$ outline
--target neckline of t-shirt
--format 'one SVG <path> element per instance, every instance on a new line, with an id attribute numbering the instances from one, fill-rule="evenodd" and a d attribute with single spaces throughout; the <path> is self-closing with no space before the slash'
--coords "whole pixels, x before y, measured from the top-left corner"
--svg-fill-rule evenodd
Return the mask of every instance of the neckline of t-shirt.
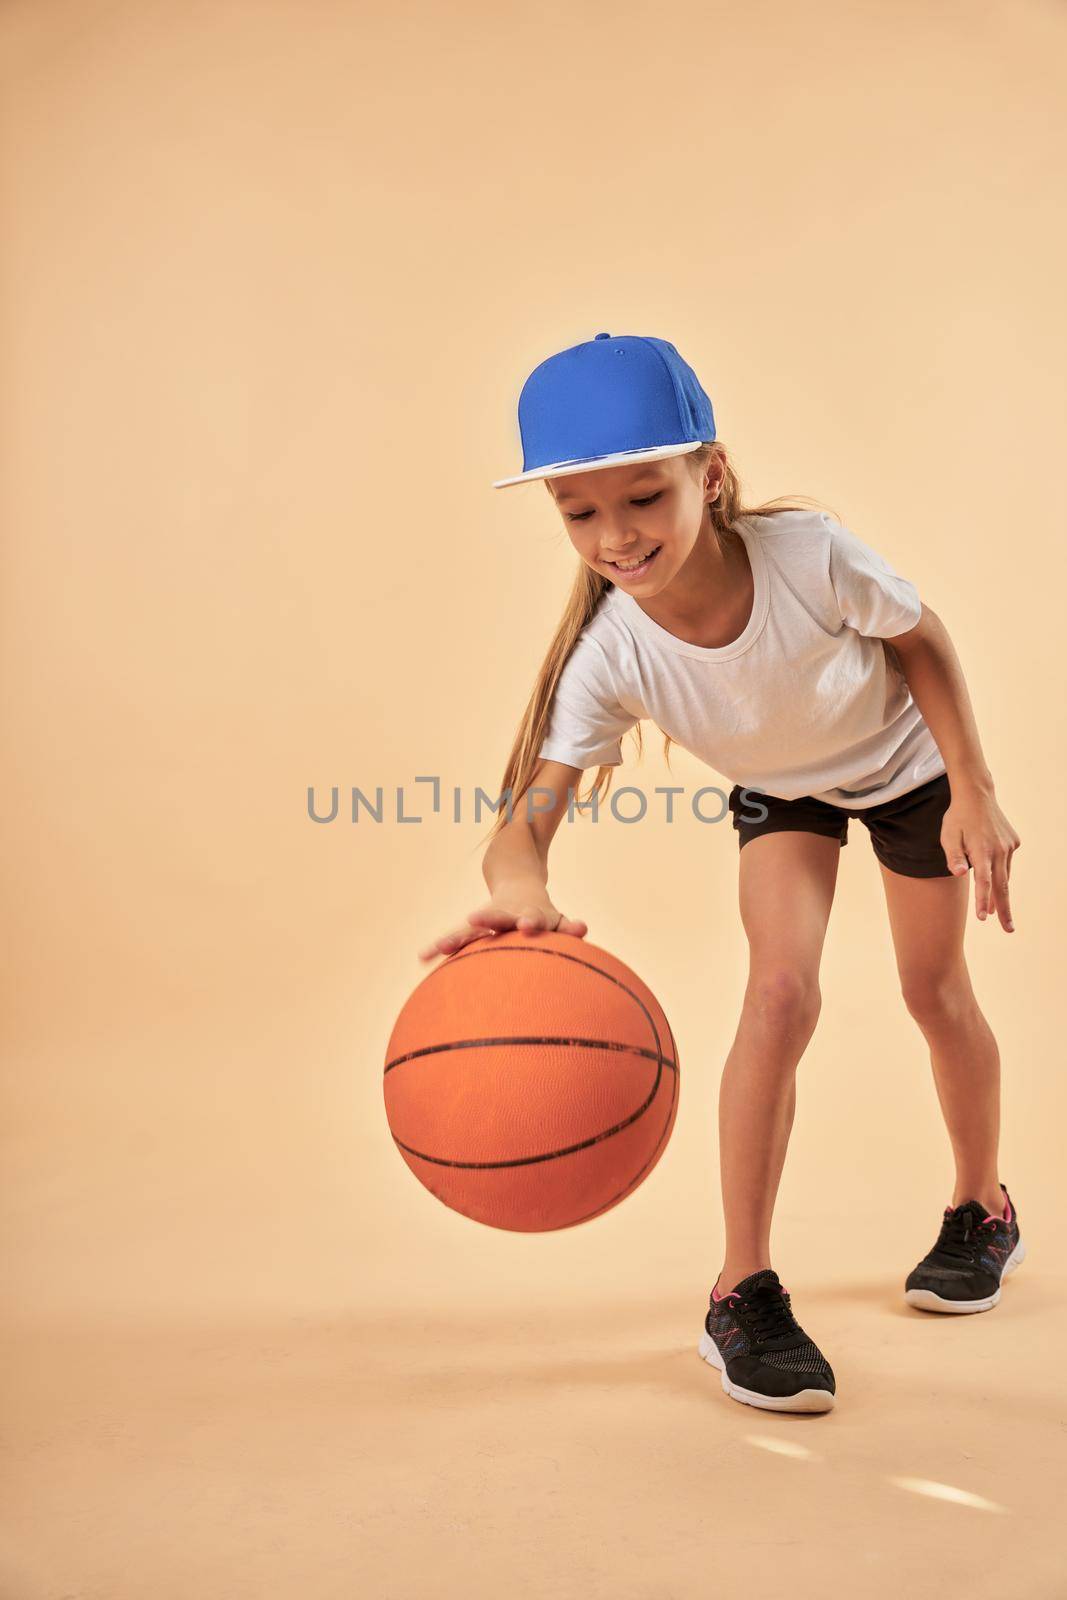
<path id="1" fill-rule="evenodd" d="M 741 654 L 753 644 L 763 628 L 769 611 L 769 585 L 762 542 L 752 519 L 742 518 L 735 524 L 748 552 L 753 575 L 754 593 L 752 610 L 745 628 L 735 640 L 721 647 L 706 647 L 681 639 L 662 626 L 644 612 L 635 598 L 617 585 L 613 586 L 614 599 L 623 617 L 651 639 L 676 653 L 704 660 L 725 660 Z"/>

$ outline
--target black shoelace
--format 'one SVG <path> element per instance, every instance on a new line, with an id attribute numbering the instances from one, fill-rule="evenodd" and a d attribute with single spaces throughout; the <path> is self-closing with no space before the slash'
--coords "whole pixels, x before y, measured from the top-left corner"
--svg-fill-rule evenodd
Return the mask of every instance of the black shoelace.
<path id="1" fill-rule="evenodd" d="M 985 1221 L 976 1224 L 972 1211 L 960 1212 L 950 1211 L 945 1216 L 935 1249 L 936 1253 L 949 1258 L 970 1263 L 980 1251 L 983 1243 L 981 1235 L 984 1230 L 992 1231 L 992 1225 Z"/>
<path id="2" fill-rule="evenodd" d="M 742 1298 L 733 1300 L 734 1310 L 743 1312 L 756 1343 L 761 1345 L 793 1343 L 806 1337 L 792 1313 L 788 1292 L 768 1284 L 762 1284 Z"/>

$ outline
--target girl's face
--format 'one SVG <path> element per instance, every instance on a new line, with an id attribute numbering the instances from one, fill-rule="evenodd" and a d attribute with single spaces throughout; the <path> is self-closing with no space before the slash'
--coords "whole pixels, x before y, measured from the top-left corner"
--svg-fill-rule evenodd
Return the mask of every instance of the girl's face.
<path id="1" fill-rule="evenodd" d="M 714 458 L 701 479 L 683 455 L 644 463 L 618 466 L 551 478 L 547 480 L 573 546 L 589 566 L 622 588 L 648 596 L 660 592 L 677 575 L 691 553 L 702 528 L 706 504 L 716 497 L 725 470 L 722 462 Z"/>

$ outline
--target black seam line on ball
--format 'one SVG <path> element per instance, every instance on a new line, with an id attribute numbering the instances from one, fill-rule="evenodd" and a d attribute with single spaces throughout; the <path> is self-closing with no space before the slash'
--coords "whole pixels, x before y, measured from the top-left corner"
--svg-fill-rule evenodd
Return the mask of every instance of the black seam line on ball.
<path id="1" fill-rule="evenodd" d="M 424 979 L 423 983 L 429 983 L 439 973 L 448 970 L 455 962 L 492 955 L 499 956 L 519 955 L 523 956 L 542 955 L 553 959 L 573 962 L 621 988 L 637 1005 L 646 1017 L 654 1040 L 656 1053 L 662 1062 L 662 1042 L 655 1020 L 637 993 L 626 983 L 603 970 L 593 962 L 565 952 L 513 945 L 500 947 L 490 943 L 459 951 L 445 961 Z M 491 942 L 498 936 L 485 935 Z M 670 1025 L 667 1021 L 667 1029 L 670 1034 Z"/>
<path id="2" fill-rule="evenodd" d="M 659 1030 L 653 1017 L 639 996 L 625 983 L 604 971 L 594 963 L 568 953 L 513 945 L 501 948 L 490 943 L 457 953 L 444 962 L 423 981 L 430 982 L 437 973 L 444 971 L 456 961 L 491 955 L 547 955 L 553 959 L 571 961 L 610 981 L 627 993 L 645 1015 L 655 1042 L 655 1052 L 647 1052 L 636 1046 L 626 1046 L 629 1050 L 657 1060 L 657 1066 L 654 1082 L 648 1098 L 632 1115 L 619 1124 L 572 1146 L 535 1156 L 496 1162 L 454 1161 L 429 1155 L 405 1144 L 393 1134 L 394 1143 L 403 1151 L 432 1164 L 458 1168 L 488 1170 L 538 1163 L 559 1158 L 586 1148 L 613 1136 L 642 1116 L 655 1098 L 662 1080 L 664 1065 L 672 1069 L 672 1098 L 677 1089 L 678 1079 L 676 1061 L 667 1062 L 663 1054 Z M 677 1049 L 669 1023 L 665 1017 L 666 1026 L 677 1058 Z"/>
<path id="3" fill-rule="evenodd" d="M 387 1063 L 384 1069 L 386 1073 L 403 1063 L 424 1056 L 458 1049 L 505 1045 L 550 1045 L 577 1046 L 627 1054 L 656 1061 L 675 1071 L 676 1063 L 663 1057 L 659 1051 L 627 1043 L 575 1036 L 523 1036 L 507 1035 L 456 1040 L 419 1048 L 399 1056 Z"/>
<path id="4" fill-rule="evenodd" d="M 493 1169 L 537 1163 L 562 1157 L 590 1147 L 618 1133 L 641 1117 L 648 1109 L 656 1097 L 663 1078 L 664 1059 L 660 1057 L 657 1061 L 656 1071 L 652 1087 L 645 1101 L 621 1122 L 573 1145 L 528 1157 L 486 1162 L 453 1160 L 433 1156 L 405 1144 L 393 1133 L 394 1141 L 401 1150 L 433 1164 L 458 1168 Z"/>
<path id="5" fill-rule="evenodd" d="M 662 1079 L 662 1072 L 658 1067 L 653 1087 L 647 1099 L 629 1116 L 620 1123 L 576 1144 L 533 1156 L 495 1161 L 462 1161 L 432 1156 L 406 1144 L 393 1134 L 394 1141 L 401 1150 L 420 1159 L 436 1165 L 453 1168 L 476 1169 L 499 1169 L 539 1163 L 564 1157 L 590 1147 L 615 1135 L 638 1120 L 647 1111 L 657 1095 Z"/>
<path id="6" fill-rule="evenodd" d="M 658 1159 L 665 1142 L 678 1096 L 679 1077 L 676 1071 L 672 1081 L 672 1093 L 661 1133 L 652 1152 L 643 1166 L 625 1187 L 596 1209 L 572 1220 L 568 1225 L 573 1226 L 599 1216 L 615 1205 L 636 1188 L 645 1175 L 653 1166 Z M 667 1025 L 676 1056 L 677 1048 L 668 1021 Z"/>

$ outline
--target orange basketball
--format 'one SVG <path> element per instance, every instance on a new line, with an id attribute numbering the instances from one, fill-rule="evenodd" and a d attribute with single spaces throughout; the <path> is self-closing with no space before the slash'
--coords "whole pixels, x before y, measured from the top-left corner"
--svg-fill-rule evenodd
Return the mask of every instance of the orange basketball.
<path id="1" fill-rule="evenodd" d="M 622 961 L 583 938 L 552 933 L 511 932 L 477 937 L 425 976 L 403 1007 L 388 1041 L 384 1074 L 385 1108 L 392 1137 L 409 1167 L 429 1191 L 455 1211 L 490 1226 L 516 1231 L 545 1231 L 577 1225 L 609 1210 L 639 1186 L 663 1155 L 679 1105 L 679 1063 L 668 1020 L 653 994 Z"/>

